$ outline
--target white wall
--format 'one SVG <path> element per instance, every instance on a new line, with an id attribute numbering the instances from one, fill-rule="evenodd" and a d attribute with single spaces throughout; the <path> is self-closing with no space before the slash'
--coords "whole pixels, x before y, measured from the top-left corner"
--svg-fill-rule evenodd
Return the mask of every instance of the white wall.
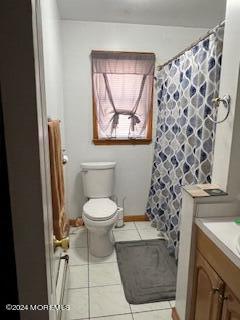
<path id="1" fill-rule="evenodd" d="M 47 114 L 49 118 L 61 120 L 61 130 L 63 149 L 65 144 L 64 123 L 64 115 L 63 82 L 63 75 L 62 44 L 61 36 L 60 31 L 60 18 L 57 4 L 56 0 L 41 0 L 42 21 L 43 39 L 44 70 L 45 76 L 46 105 L 47 109 Z"/>
<path id="2" fill-rule="evenodd" d="M 127 146 L 96 146 L 92 144 L 92 100 L 90 54 L 91 50 L 105 50 L 140 51 L 155 52 L 157 57 L 157 64 L 164 62 L 186 47 L 194 40 L 207 31 L 203 29 L 199 29 L 176 27 L 168 27 L 141 25 L 85 22 L 62 20 L 64 75 L 65 120 L 67 152 L 70 159 L 68 166 L 67 191 L 68 210 L 70 216 L 75 217 L 81 215 L 82 206 L 84 202 L 80 171 L 80 163 L 84 161 L 92 161 L 113 160 L 117 161 L 116 174 L 116 194 L 121 205 L 124 196 L 126 196 L 125 207 L 126 214 L 131 215 L 144 214 L 150 183 L 153 152 L 153 145 Z"/>
<path id="3" fill-rule="evenodd" d="M 239 20 L 240 10 L 240 2 L 237 0 L 228 0 L 227 4 L 224 43 L 220 88 L 220 98 L 226 94 L 230 94 L 231 100 L 231 111 L 227 120 L 223 123 L 217 125 L 216 134 L 215 150 L 213 168 L 213 183 L 219 184 L 224 189 L 233 196 L 240 199 L 240 172 L 239 168 L 240 158 L 240 141 L 239 137 L 240 133 L 240 75 L 239 71 L 240 63 L 240 45 L 239 38 L 240 24 Z M 226 110 L 221 106 L 218 116 L 220 120 L 225 116 Z"/>

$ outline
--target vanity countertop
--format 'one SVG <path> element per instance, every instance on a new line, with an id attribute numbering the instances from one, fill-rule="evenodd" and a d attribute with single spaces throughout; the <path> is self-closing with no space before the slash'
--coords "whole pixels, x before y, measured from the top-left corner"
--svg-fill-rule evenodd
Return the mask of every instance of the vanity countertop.
<path id="1" fill-rule="evenodd" d="M 236 217 L 230 217 L 226 218 L 196 218 L 195 223 L 215 244 L 239 269 L 240 267 L 240 255 L 237 249 L 237 240 L 240 234 L 240 225 L 237 225 L 235 222 Z"/>

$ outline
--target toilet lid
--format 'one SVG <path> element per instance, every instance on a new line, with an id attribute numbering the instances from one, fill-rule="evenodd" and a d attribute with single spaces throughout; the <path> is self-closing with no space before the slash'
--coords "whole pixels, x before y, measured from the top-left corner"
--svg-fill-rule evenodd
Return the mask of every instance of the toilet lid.
<path id="1" fill-rule="evenodd" d="M 108 198 L 100 198 L 98 199 L 90 199 L 83 207 L 83 211 L 86 217 L 90 219 L 91 220 L 96 220 L 100 221 L 103 220 L 107 220 L 113 217 L 115 214 L 117 210 L 117 205 L 113 201 Z"/>

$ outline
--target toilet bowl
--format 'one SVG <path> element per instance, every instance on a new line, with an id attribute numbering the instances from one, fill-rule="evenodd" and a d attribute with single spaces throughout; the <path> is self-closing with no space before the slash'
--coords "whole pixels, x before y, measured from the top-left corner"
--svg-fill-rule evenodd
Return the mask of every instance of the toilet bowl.
<path id="1" fill-rule="evenodd" d="M 112 232 L 114 225 L 118 219 L 118 215 L 117 206 L 115 202 L 108 198 L 97 198 L 95 199 L 91 199 L 86 202 L 83 208 L 83 213 L 82 217 L 86 227 L 88 231 L 89 250 L 91 254 L 97 257 L 104 257 L 109 255 L 113 252 L 114 246 L 114 240 Z"/>

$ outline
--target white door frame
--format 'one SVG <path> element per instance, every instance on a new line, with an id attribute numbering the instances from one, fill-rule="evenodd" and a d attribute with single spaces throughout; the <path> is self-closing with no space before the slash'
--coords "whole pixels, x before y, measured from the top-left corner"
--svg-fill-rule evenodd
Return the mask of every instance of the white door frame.
<path id="1" fill-rule="evenodd" d="M 47 120 L 45 101 L 44 78 L 44 73 L 42 65 L 42 49 L 39 0 L 29 0 L 15 1 L 3 0 L 0 5 L 1 40 L 0 61 L 0 77 L 5 135 L 11 205 L 15 252 L 17 280 L 20 304 L 46 305 L 55 303 L 55 291 L 51 266 L 53 250 L 52 239 L 52 225 L 51 196 L 49 176 L 49 166 Z M 55 319 L 55 312 L 51 312 L 47 311 L 20 311 L 21 320 L 42 320 Z"/>

